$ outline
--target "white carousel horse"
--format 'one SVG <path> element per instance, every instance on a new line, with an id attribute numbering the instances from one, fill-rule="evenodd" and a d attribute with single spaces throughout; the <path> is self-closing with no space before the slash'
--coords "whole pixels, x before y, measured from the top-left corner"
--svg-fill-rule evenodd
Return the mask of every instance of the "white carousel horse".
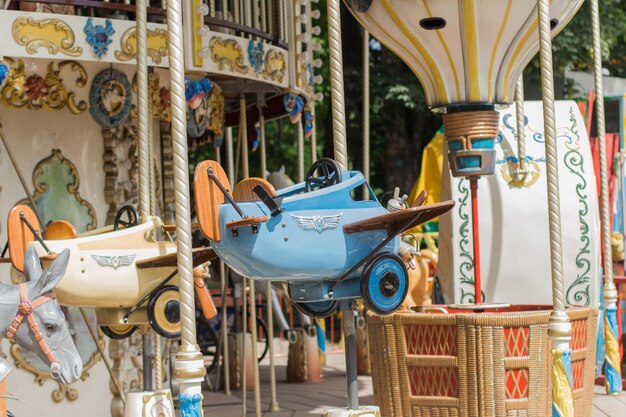
<path id="1" fill-rule="evenodd" d="M 0 283 L 0 336 L 14 339 L 16 343 L 24 349 L 36 353 L 45 363 L 49 363 L 52 376 L 59 383 L 70 384 L 78 380 L 82 374 L 83 364 L 71 336 L 64 316 L 52 290 L 63 277 L 69 260 L 70 250 L 65 250 L 58 255 L 43 272 L 36 250 L 32 247 L 27 250 L 24 262 L 24 273 L 27 281 L 19 286 Z"/>

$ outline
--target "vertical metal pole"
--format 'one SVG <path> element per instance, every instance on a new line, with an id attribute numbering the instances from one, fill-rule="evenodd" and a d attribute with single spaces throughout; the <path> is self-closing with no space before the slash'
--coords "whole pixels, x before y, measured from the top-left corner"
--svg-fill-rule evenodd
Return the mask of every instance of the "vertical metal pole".
<path id="1" fill-rule="evenodd" d="M 604 328 L 605 332 L 606 354 L 604 373 L 607 380 L 606 388 L 607 393 L 615 395 L 622 391 L 621 365 L 618 338 L 617 319 L 616 315 L 617 309 L 618 294 L 613 277 L 613 268 L 611 242 L 611 211 L 609 193 L 609 176 L 606 149 L 606 135 L 602 68 L 600 22 L 598 0 L 591 0 L 592 33 L 593 38 L 594 75 L 596 95 L 596 101 L 597 131 L 600 157 L 601 209 L 601 224 L 602 228 L 604 284 L 603 291 L 605 306 L 605 319 Z"/>
<path id="2" fill-rule="evenodd" d="M 302 120 L 297 123 L 293 125 L 296 130 L 297 136 L 297 164 L 298 182 L 302 182 L 305 180 L 304 163 L 304 138 L 303 125 Z"/>
<path id="3" fill-rule="evenodd" d="M 363 119 L 362 134 L 362 142 L 363 172 L 365 178 L 369 183 L 370 175 L 370 119 L 369 115 L 370 109 L 370 103 L 369 56 L 369 33 L 365 30 L 363 30 L 362 58 L 363 94 L 363 100 L 362 115 Z M 363 199 L 369 199 L 369 190 L 365 184 L 362 189 Z"/>
<path id="4" fill-rule="evenodd" d="M 477 191 L 478 189 L 478 178 L 474 177 L 469 179 L 470 183 L 472 212 L 472 225 L 473 247 L 474 269 L 474 283 L 475 295 L 474 304 L 481 304 L 483 300 L 482 299 L 481 271 L 480 266 L 480 245 L 479 236 L 478 203 Z"/>
<path id="5" fill-rule="evenodd" d="M 228 321 L 226 299 L 226 295 L 228 287 L 228 269 L 222 260 L 220 263 L 220 268 L 222 295 L 222 324 L 221 329 L 223 348 L 223 358 L 225 395 L 231 395 L 230 384 L 230 369 L 228 331 Z M 234 181 L 233 141 L 231 127 L 227 127 L 225 133 L 226 159 L 227 173 L 231 187 Z"/>
<path id="6" fill-rule="evenodd" d="M 247 413 L 247 354 L 246 349 L 248 345 L 247 341 L 248 339 L 248 295 L 247 291 L 248 281 L 245 277 L 242 277 L 242 293 L 241 297 L 242 319 L 242 335 L 241 358 L 242 402 L 242 416 L 245 417 Z M 238 149 L 242 150 L 241 158 L 242 163 L 243 179 L 248 178 L 249 171 L 248 158 L 248 140 L 247 136 L 246 103 L 245 96 L 242 95 L 239 102 L 240 106 L 239 129 L 239 138 Z"/>
<path id="7" fill-rule="evenodd" d="M 333 134 L 334 140 L 334 157 L 341 170 L 348 169 L 346 122 L 343 77 L 343 67 L 341 29 L 340 0 L 327 0 L 329 53 L 332 115 Z"/>
<path id="8" fill-rule="evenodd" d="M 556 125 L 555 121 L 551 31 L 550 26 L 550 9 L 548 0 L 538 0 L 538 14 L 543 107 L 548 205 L 553 308 L 549 319 L 548 333 L 552 341 L 553 369 L 553 409 L 559 410 L 562 416 L 573 416 L 573 395 L 572 388 L 569 383 L 571 376 L 570 342 L 572 333 L 572 327 L 565 309 L 565 298 L 563 272 L 561 227 L 560 216 L 560 201 Z"/>
<path id="9" fill-rule="evenodd" d="M 355 332 L 355 324 L 351 301 L 342 301 L 341 306 L 345 345 L 346 381 L 347 379 L 347 408 L 350 410 L 359 410 L 357 370 L 357 358 Z"/>
<path id="10" fill-rule="evenodd" d="M 201 384 L 206 373 L 201 353 L 196 343 L 195 320 L 195 308 L 192 253 L 190 208 L 189 195 L 189 174 L 186 119 L 185 83 L 181 2 L 177 0 L 167 0 L 167 16 L 170 86 L 172 121 L 172 139 L 174 170 L 175 212 L 177 241 L 177 265 L 179 280 L 181 328 L 181 344 L 177 353 L 174 374 L 180 384 L 181 414 L 203 416 L 201 401 L 202 403 Z"/>
<path id="11" fill-rule="evenodd" d="M 143 376 L 143 391 L 147 392 L 153 390 L 152 371 L 153 370 L 152 363 L 153 356 L 152 355 L 153 349 L 152 342 L 152 338 L 150 332 L 148 332 L 142 335 L 142 346 L 143 350 L 142 354 Z"/>
<path id="12" fill-rule="evenodd" d="M 265 121 L 263 113 L 261 108 L 259 108 L 259 119 L 260 141 L 260 160 L 261 178 L 266 180 L 267 174 L 267 167 L 266 148 L 265 125 Z"/>
<path id="13" fill-rule="evenodd" d="M 253 368 L 254 390 L 255 412 L 256 417 L 261 417 L 261 398 L 260 387 L 259 370 L 257 346 L 258 334 L 256 300 L 256 286 L 254 280 L 249 280 L 250 284 L 250 314 L 252 346 Z"/>
<path id="14" fill-rule="evenodd" d="M 519 176 L 527 175 L 526 164 L 525 139 L 525 126 L 524 103 L 524 88 L 523 75 L 520 76 L 516 85 L 515 95 L 516 113 L 517 142 L 518 150 L 518 156 L 519 162 L 517 174 Z"/>
<path id="15" fill-rule="evenodd" d="M 137 55 L 136 53 L 138 96 L 137 100 L 138 110 L 138 123 L 137 127 L 138 131 L 139 153 L 139 214 L 144 219 L 149 215 L 150 207 L 150 162 L 149 155 L 150 151 L 149 136 L 149 114 L 150 110 L 148 84 L 147 43 L 147 0 L 137 0 L 136 5 L 136 11 Z"/>

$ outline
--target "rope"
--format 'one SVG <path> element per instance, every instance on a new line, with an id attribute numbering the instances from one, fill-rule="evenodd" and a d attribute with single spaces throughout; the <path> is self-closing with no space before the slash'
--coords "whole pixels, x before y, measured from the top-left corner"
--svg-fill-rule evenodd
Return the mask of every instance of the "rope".
<path id="1" fill-rule="evenodd" d="M 149 102 L 148 81 L 147 44 L 147 0 L 137 0 L 136 6 L 137 56 L 137 74 L 138 96 L 137 100 L 138 112 L 138 118 L 139 164 L 139 213 L 142 218 L 147 217 L 150 213 L 150 173 L 149 116 L 150 106 Z"/>
<path id="2" fill-rule="evenodd" d="M 190 350 L 196 345 L 195 318 L 195 307 L 193 273 L 189 189 L 189 172 L 186 123 L 186 113 L 182 25 L 181 2 L 174 0 L 167 0 L 167 14 L 171 110 L 172 142 L 174 169 L 174 183 L 177 256 L 177 264 L 179 279 L 181 328 L 181 347 Z"/>
<path id="3" fill-rule="evenodd" d="M 340 4 L 340 0 L 328 0 L 327 4 L 328 22 L 329 55 L 330 63 L 330 75 L 332 110 L 332 120 L 334 143 L 334 157 L 341 170 L 347 169 L 347 148 L 345 107 L 343 81 L 343 69 L 341 27 Z"/>
<path id="4" fill-rule="evenodd" d="M 160 391 L 163 387 L 163 375 L 162 358 L 161 339 L 160 335 L 155 333 L 154 336 L 155 350 L 154 348 L 155 364 L 154 368 L 155 370 L 155 389 Z"/>
<path id="5" fill-rule="evenodd" d="M 516 85 L 515 96 L 517 131 L 517 140 L 518 152 L 519 168 L 518 170 L 520 175 L 526 175 L 526 162 L 525 139 L 525 127 L 524 104 L 524 90 L 523 75 L 520 76 Z"/>
<path id="6" fill-rule="evenodd" d="M 370 175 L 370 102 L 370 85 L 369 62 L 369 33 L 363 29 L 362 61 L 363 81 L 363 106 L 362 110 L 363 126 L 362 136 L 363 172 L 365 178 L 369 183 Z M 369 191 L 366 185 L 362 189 L 363 199 L 369 199 Z"/>
<path id="7" fill-rule="evenodd" d="M 555 123 L 552 48 L 548 0 L 538 0 L 538 11 L 542 92 L 544 120 L 544 127 L 548 207 L 550 238 L 550 249 L 553 301 L 553 311 L 550 318 L 551 323 L 569 324 L 569 320 L 565 312 L 565 298 L 563 272 L 562 249 L 560 214 L 560 202 L 556 132 Z"/>
<path id="8" fill-rule="evenodd" d="M 599 14 L 598 0 L 591 0 L 591 8 L 594 68 L 594 73 L 596 97 L 595 103 L 596 107 L 597 126 L 597 130 L 600 158 L 601 207 L 601 228 L 603 248 L 604 288 L 605 294 L 609 291 L 616 292 L 613 276 L 610 222 L 609 191 L 609 184 L 605 134 L 606 133 L 602 68 L 600 23 Z M 611 298 L 611 302 L 616 303 L 616 298 Z"/>

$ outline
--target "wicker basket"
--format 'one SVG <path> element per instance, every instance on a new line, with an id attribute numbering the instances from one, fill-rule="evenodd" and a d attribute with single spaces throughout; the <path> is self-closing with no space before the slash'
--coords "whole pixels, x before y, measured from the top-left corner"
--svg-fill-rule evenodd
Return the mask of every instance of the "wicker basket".
<path id="1" fill-rule="evenodd" d="M 550 306 L 512 306 L 507 308 L 488 310 L 480 313 L 442 308 L 448 314 L 402 312 L 387 316 L 368 314 L 374 395 L 383 417 L 456 417 L 551 416 L 551 367 L 550 342 L 547 331 Z M 572 365 L 576 416 L 591 416 L 595 359 L 595 340 L 597 312 L 589 308 L 572 308 L 567 310 L 573 326 L 572 351 Z"/>

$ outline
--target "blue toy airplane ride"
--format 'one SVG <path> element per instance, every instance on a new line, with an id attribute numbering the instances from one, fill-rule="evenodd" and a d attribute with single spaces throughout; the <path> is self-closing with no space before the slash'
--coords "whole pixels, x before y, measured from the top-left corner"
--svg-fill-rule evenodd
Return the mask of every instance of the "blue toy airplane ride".
<path id="1" fill-rule="evenodd" d="M 403 302 L 408 290 L 408 275 L 403 260 L 398 256 L 401 233 L 447 212 L 455 205 L 452 201 L 423 206 L 416 200 L 412 207 L 392 212 L 381 206 L 361 173 L 357 171 L 341 171 L 333 159 L 323 158 L 314 163 L 307 174 L 306 181 L 281 190 L 277 193 L 271 183 L 259 178 L 249 178 L 238 183 L 232 191 L 225 172 L 217 162 L 208 160 L 197 165 L 195 172 L 195 189 L 196 209 L 200 230 L 210 242 L 217 255 L 232 269 L 243 276 L 256 280 L 287 281 L 291 297 L 298 309 L 312 317 L 326 317 L 334 311 L 340 300 L 363 298 L 368 309 L 380 314 L 389 314 L 396 310 Z M 367 187 L 370 197 L 366 200 L 360 200 L 362 187 Z"/>

